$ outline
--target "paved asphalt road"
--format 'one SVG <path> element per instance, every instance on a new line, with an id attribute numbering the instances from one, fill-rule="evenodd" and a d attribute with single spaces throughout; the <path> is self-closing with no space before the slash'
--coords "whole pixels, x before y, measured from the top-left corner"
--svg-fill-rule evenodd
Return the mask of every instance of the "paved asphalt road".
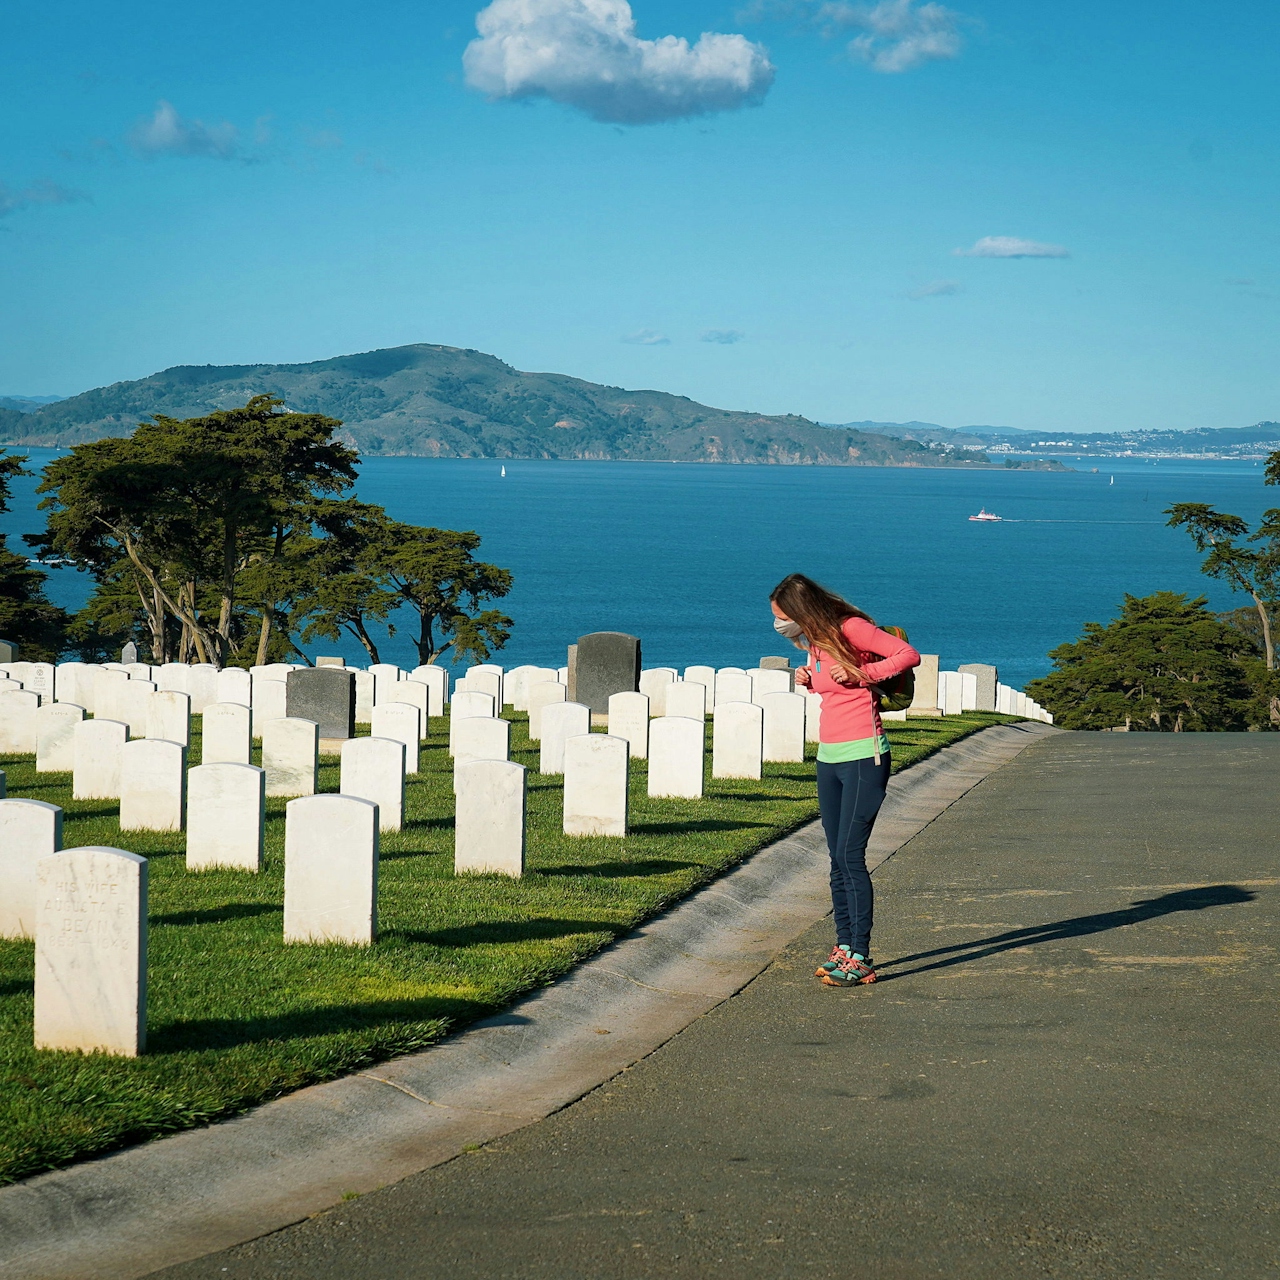
<path id="1" fill-rule="evenodd" d="M 1280 735 L 1061 735 L 1034 746 L 963 799 L 877 872 L 879 984 L 852 992 L 821 987 L 810 973 L 830 945 L 829 921 L 810 931 L 745 991 L 578 1104 L 487 1147 L 258 1241 L 156 1274 L 172 1279 L 587 1280 L 639 1277 L 840 1277 L 844 1280 L 1030 1277 L 1272 1277 L 1279 1271 L 1276 932 L 1280 890 Z"/>

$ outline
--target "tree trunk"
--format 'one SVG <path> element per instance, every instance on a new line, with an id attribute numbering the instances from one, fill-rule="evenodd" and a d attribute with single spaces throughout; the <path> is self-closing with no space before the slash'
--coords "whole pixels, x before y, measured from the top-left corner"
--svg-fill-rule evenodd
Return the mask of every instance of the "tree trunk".
<path id="1" fill-rule="evenodd" d="M 261 617 L 261 624 L 257 647 L 256 660 L 256 665 L 261 666 L 266 665 L 272 626 L 272 610 L 268 607 L 263 607 Z"/>
<path id="2" fill-rule="evenodd" d="M 433 665 L 439 655 L 435 649 L 433 631 L 433 615 L 419 609 L 420 625 L 419 636 L 416 643 L 420 665 Z"/>
<path id="3" fill-rule="evenodd" d="M 148 599 L 147 584 L 139 574 L 135 573 L 134 578 L 135 588 L 146 616 L 151 638 L 151 649 L 153 660 L 160 665 L 166 660 L 164 654 L 164 629 L 165 615 L 163 603 L 158 588 L 152 591 L 151 599 Z"/>
<path id="4" fill-rule="evenodd" d="M 381 663 L 377 648 L 366 629 L 362 618 L 356 618 L 345 625 L 360 642 L 369 656 L 372 664 Z"/>
<path id="5" fill-rule="evenodd" d="M 315 664 L 311 658 L 298 648 L 292 637 L 285 633 L 283 638 L 285 642 L 306 666 L 313 667 Z"/>
<path id="6" fill-rule="evenodd" d="M 235 600 L 236 544 L 234 527 L 229 519 L 224 529 L 222 594 L 217 633 L 219 653 L 219 667 L 224 667 L 232 652 L 230 632 Z"/>
<path id="7" fill-rule="evenodd" d="M 166 612 L 161 594 L 157 589 L 153 594 L 154 614 L 158 621 L 158 625 L 153 634 L 153 655 L 158 664 L 163 665 L 170 661 L 171 656 L 169 651 L 168 636 L 166 629 Z"/>
<path id="8" fill-rule="evenodd" d="M 1266 666 L 1269 671 L 1275 670 L 1275 651 L 1271 631 L 1270 621 L 1265 604 L 1256 594 L 1251 593 L 1261 622 L 1263 634 L 1266 662 Z"/>

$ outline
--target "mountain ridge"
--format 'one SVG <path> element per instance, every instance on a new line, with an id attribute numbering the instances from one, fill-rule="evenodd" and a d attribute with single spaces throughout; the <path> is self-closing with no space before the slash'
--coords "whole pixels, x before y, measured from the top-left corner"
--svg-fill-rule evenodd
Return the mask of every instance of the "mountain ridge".
<path id="1" fill-rule="evenodd" d="M 485 352 L 433 344 L 414 344 L 299 364 L 176 366 L 141 379 L 111 384 L 28 411 L 0 409 L 0 437 L 8 444 L 66 447 L 99 438 L 128 434 L 139 420 L 160 414 L 185 419 L 244 404 L 251 395 L 266 393 L 280 397 L 288 408 L 342 419 L 342 436 L 366 455 L 695 461 L 803 465 L 991 466 L 985 454 L 851 429 L 822 427 L 801 417 L 716 409 L 671 393 L 606 386 L 560 374 L 521 372 Z"/>

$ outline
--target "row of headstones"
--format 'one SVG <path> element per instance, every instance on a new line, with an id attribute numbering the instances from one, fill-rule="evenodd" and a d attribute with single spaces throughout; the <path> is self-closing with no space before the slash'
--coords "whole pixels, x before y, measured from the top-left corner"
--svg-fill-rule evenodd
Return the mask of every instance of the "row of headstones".
<path id="1" fill-rule="evenodd" d="M 187 694 L 192 714 L 201 714 L 210 703 L 237 703 L 250 708 L 264 719 L 284 716 L 291 672 L 310 674 L 341 666 L 343 660 L 320 658 L 316 668 L 281 663 L 245 668 L 230 667 L 220 670 L 209 664 L 81 663 L 0 663 L 0 671 L 10 683 L 0 680 L 0 691 L 17 686 L 38 695 L 42 704 L 51 701 L 79 704 L 94 714 L 128 720 L 130 710 L 150 691 Z M 401 700 L 418 706 L 424 715 L 441 716 L 449 698 L 449 675 L 444 669 L 429 664 L 407 672 L 392 664 L 376 664 L 369 669 L 349 668 L 355 687 L 355 722 L 369 724 L 374 705 Z"/>
<path id="2" fill-rule="evenodd" d="M 1018 716 L 1053 724 L 1053 716 L 1023 693 L 999 682 L 997 667 L 989 664 L 963 664 L 955 671 L 939 671 L 939 656 L 925 654 L 915 672 L 915 689 L 911 707 L 902 715 L 955 715 L 970 711 L 989 711 Z"/>

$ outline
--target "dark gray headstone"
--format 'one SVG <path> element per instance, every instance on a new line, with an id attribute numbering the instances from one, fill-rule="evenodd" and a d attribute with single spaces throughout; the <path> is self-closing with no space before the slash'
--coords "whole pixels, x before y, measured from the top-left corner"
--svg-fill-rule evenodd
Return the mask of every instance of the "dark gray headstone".
<path id="1" fill-rule="evenodd" d="M 613 693 L 638 691 L 641 666 L 641 642 L 637 637 L 615 632 L 600 632 L 581 637 L 576 645 L 575 678 L 572 697 L 575 701 L 587 705 L 594 714 L 605 714 L 608 710 L 608 699 Z"/>
<path id="2" fill-rule="evenodd" d="M 343 668 L 326 667 L 290 671 L 286 683 L 286 713 L 288 717 L 311 720 L 318 723 L 320 739 L 347 739 L 355 736 L 355 687 L 354 672 Z"/>
<path id="3" fill-rule="evenodd" d="M 790 659 L 783 657 L 769 656 L 767 657 L 761 657 L 759 665 L 760 669 L 770 669 L 789 670 L 791 667 Z"/>
<path id="4" fill-rule="evenodd" d="M 135 643 L 130 641 L 121 649 L 120 662 L 123 664 L 136 664 L 139 660 L 137 647 Z"/>
<path id="5" fill-rule="evenodd" d="M 0 640 L 0 662 L 11 663 L 19 660 L 19 648 L 18 643 Z"/>

